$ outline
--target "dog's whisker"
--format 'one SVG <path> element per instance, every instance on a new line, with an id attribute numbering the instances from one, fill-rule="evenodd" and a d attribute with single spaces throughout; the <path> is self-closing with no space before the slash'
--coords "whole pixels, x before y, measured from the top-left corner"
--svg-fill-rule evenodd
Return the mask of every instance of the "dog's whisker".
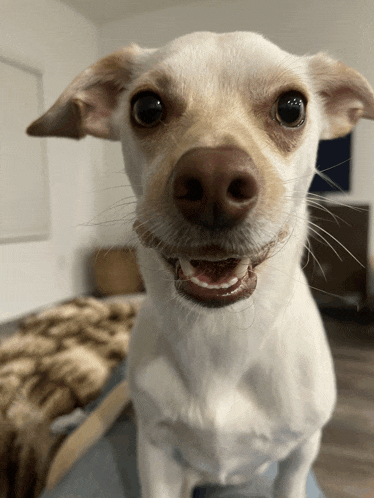
<path id="1" fill-rule="evenodd" d="M 343 190 L 339 185 L 326 175 L 320 171 L 319 172 L 317 169 L 316 174 L 332 187 L 336 190 L 340 191 L 342 194 L 347 195 L 347 193 L 343 191 Z"/>
<path id="2" fill-rule="evenodd" d="M 128 225 L 131 223 L 132 219 L 125 219 L 128 218 L 132 218 L 133 214 L 131 213 L 121 217 L 119 218 L 111 218 L 108 220 L 106 220 L 94 222 L 93 221 L 81 223 L 76 226 L 81 227 L 102 226 L 118 226 L 123 224 Z"/>
<path id="3" fill-rule="evenodd" d="M 317 229 L 322 231 L 336 242 L 362 267 L 365 268 L 365 266 L 353 255 L 351 251 L 348 250 L 344 244 L 343 244 L 335 237 L 327 231 L 321 227 L 312 222 L 309 223 L 311 224 L 317 228 Z M 318 232 L 318 236 L 319 236 L 322 238 L 320 234 Z M 328 245 L 331 247 L 329 243 Z M 335 249 L 334 252 L 336 252 Z M 327 242 L 325 239 L 324 240 Z"/>
<path id="4" fill-rule="evenodd" d="M 351 224 L 346 221 L 342 217 L 338 216 L 330 210 L 324 205 L 317 201 L 313 201 L 312 199 L 307 199 L 308 205 L 312 206 L 317 209 L 324 211 L 330 215 L 340 227 L 339 220 L 351 228 Z"/>
<path id="5" fill-rule="evenodd" d="M 102 187 L 92 190 L 87 191 L 87 193 L 99 193 L 111 190 L 118 189 L 122 189 L 126 190 L 130 188 L 131 188 L 132 191 L 132 188 L 130 184 L 118 184 L 110 186 L 106 187 Z M 128 196 L 128 197 L 132 197 L 134 198 L 136 197 L 134 193 L 133 193 Z"/>
<path id="6" fill-rule="evenodd" d="M 96 215 L 89 221 L 87 222 L 88 224 L 92 222 L 101 216 L 102 216 L 116 209 L 117 209 L 133 205 L 136 205 L 136 201 L 123 202 L 124 200 L 125 199 L 120 199 Z"/>
<path id="7" fill-rule="evenodd" d="M 308 193 L 308 198 L 312 197 L 317 200 L 319 200 L 327 204 L 345 207 L 354 211 L 361 212 L 366 212 L 369 210 L 366 208 L 360 207 L 355 205 L 343 203 L 342 201 L 338 201 L 333 198 L 327 198 L 324 196 L 319 194 L 313 193 Z"/>
<path id="8" fill-rule="evenodd" d="M 325 170 L 319 170 L 317 167 L 310 173 L 290 179 L 284 181 L 285 184 L 305 178 L 309 178 L 314 176 L 317 175 L 323 179 L 325 181 L 331 186 L 340 191 L 341 193 L 346 194 L 341 188 L 341 187 L 325 174 L 326 171 L 329 171 L 338 167 L 350 160 L 352 158 L 349 158 L 339 163 L 335 164 L 334 165 L 324 169 Z"/>
<path id="9" fill-rule="evenodd" d="M 285 272 L 281 269 L 275 266 L 270 267 L 275 271 L 283 274 L 290 278 L 294 281 L 299 284 L 306 285 L 304 286 L 314 290 L 322 293 L 331 297 L 342 299 L 342 296 L 337 294 L 332 293 L 324 290 L 320 288 L 315 287 L 311 285 L 307 282 L 302 282 L 304 281 L 299 280 Z"/>
<path id="10" fill-rule="evenodd" d="M 311 248 L 310 243 L 311 242 L 307 239 L 307 243 L 303 246 L 306 248 L 307 252 L 307 260 L 303 268 L 304 269 L 309 263 L 309 256 L 311 255 L 313 258 L 314 262 L 318 265 L 321 272 L 323 276 L 325 281 L 327 282 L 327 278 L 324 270 L 320 262 L 316 256 Z"/>
<path id="11" fill-rule="evenodd" d="M 352 157 L 349 158 L 339 163 L 337 163 L 332 166 L 326 168 L 322 170 L 321 170 L 317 168 L 317 174 L 320 173 L 326 173 L 324 172 L 329 171 L 338 167 L 352 160 Z"/>
<path id="12" fill-rule="evenodd" d="M 312 178 L 317 172 L 318 171 L 314 170 L 310 173 L 308 173 L 295 177 L 286 180 L 282 180 L 284 185 L 292 183 L 298 181 L 302 179 Z"/>
<path id="13" fill-rule="evenodd" d="M 360 266 L 364 267 L 364 265 L 355 257 L 353 253 L 346 248 L 342 243 L 326 230 L 321 227 L 317 224 L 311 221 L 308 216 L 302 217 L 293 213 L 289 215 L 292 218 L 298 219 L 308 223 L 309 230 L 313 233 L 310 235 L 317 237 L 325 243 L 333 251 L 340 261 L 342 261 L 342 258 L 337 251 L 332 245 L 318 230 L 320 230 L 330 237 L 344 249 Z"/>
<path id="14" fill-rule="evenodd" d="M 303 270 L 308 266 L 310 258 L 311 249 L 309 240 L 307 239 L 304 244 L 304 246 L 307 252 L 307 258 L 306 262 L 302 268 Z"/>

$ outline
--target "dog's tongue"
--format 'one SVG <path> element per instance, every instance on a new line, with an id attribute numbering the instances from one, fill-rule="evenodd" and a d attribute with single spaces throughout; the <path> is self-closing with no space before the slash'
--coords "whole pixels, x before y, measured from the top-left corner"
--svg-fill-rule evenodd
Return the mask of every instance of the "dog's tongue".
<path id="1" fill-rule="evenodd" d="M 216 284 L 225 283 L 229 279 L 234 278 L 234 271 L 239 262 L 240 261 L 232 258 L 227 260 L 213 262 L 211 261 L 197 260 L 193 260 L 189 263 L 195 268 L 195 275 L 199 280 L 208 284 Z"/>
<path id="2" fill-rule="evenodd" d="M 180 275 L 182 278 L 189 279 L 193 282 L 201 286 L 206 287 L 210 286 L 227 288 L 238 282 L 247 272 L 250 265 L 250 261 L 249 258 L 238 259 L 234 258 L 230 258 L 222 261 L 192 260 L 180 259 Z"/>

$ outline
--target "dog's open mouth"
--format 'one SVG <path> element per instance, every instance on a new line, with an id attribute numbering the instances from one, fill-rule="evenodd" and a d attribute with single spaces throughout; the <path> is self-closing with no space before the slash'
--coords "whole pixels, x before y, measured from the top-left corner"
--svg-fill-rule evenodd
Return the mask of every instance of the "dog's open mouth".
<path id="1" fill-rule="evenodd" d="M 257 282 L 256 267 L 263 263 L 279 240 L 283 240 L 287 234 L 287 230 L 280 231 L 277 236 L 254 253 L 249 256 L 234 255 L 230 256 L 224 248 L 218 245 L 184 248 L 177 246 L 169 246 L 156 237 L 144 224 L 138 221 L 134 223 L 134 228 L 144 246 L 157 250 L 164 260 L 170 267 L 174 274 L 176 290 L 183 296 L 203 306 L 217 308 L 232 304 L 239 300 L 247 298 L 252 295 L 256 288 Z"/>
<path id="2" fill-rule="evenodd" d="M 252 263 L 250 258 L 231 258 L 215 261 L 200 259 L 193 259 L 189 260 L 184 258 L 174 259 L 165 258 L 168 263 L 173 266 L 175 273 L 177 291 L 186 297 L 206 307 L 220 307 L 228 305 L 250 296 L 256 288 L 257 282 L 257 276 L 253 269 L 261 262 Z"/>

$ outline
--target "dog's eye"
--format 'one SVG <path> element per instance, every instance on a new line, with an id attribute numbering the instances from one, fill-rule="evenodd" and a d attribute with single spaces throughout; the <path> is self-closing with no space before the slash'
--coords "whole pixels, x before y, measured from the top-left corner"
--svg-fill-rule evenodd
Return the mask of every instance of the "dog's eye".
<path id="1" fill-rule="evenodd" d="M 275 118 L 282 126 L 294 128 L 300 126 L 304 123 L 306 116 L 306 99 L 300 92 L 292 91 L 283 94 L 279 97 L 275 105 Z"/>
<path id="2" fill-rule="evenodd" d="M 132 115 L 136 122 L 140 125 L 146 127 L 150 127 L 155 125 L 159 122 L 163 115 L 164 110 L 162 102 L 159 96 L 154 93 L 150 92 L 142 92 L 133 98 L 132 103 Z"/>

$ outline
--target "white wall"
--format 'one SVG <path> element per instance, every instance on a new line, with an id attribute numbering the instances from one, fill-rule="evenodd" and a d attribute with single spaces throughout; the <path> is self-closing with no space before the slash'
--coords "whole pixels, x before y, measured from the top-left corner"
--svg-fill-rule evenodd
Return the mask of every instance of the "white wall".
<path id="1" fill-rule="evenodd" d="M 102 146 L 100 142 L 89 139 L 78 142 L 61 139 L 46 139 L 47 151 L 50 186 L 51 210 L 51 235 L 49 240 L 23 243 L 0 244 L 0 322 L 47 304 L 62 300 L 85 292 L 87 288 L 87 276 L 83 263 L 95 240 L 95 228 L 78 226 L 92 219 L 95 208 L 94 192 L 97 173 L 101 166 Z M 97 28 L 56 0 L 1 0 L 0 15 L 0 55 L 17 61 L 40 70 L 43 74 L 45 109 L 53 103 L 60 93 L 78 73 L 94 62 L 98 58 Z"/>
<path id="2" fill-rule="evenodd" d="M 105 24 L 100 30 L 100 56 L 105 55 L 118 48 L 134 41 L 143 46 L 154 47 L 160 46 L 175 37 L 197 30 L 207 30 L 221 32 L 240 30 L 256 31 L 261 33 L 284 49 L 297 54 L 312 53 L 324 51 L 357 69 L 374 85 L 374 3 L 366 0 L 342 0 L 331 2 L 324 0 L 296 0 L 290 1 L 266 0 L 238 0 L 225 2 L 209 1 L 164 9 Z M 343 202 L 363 202 L 373 205 L 374 197 L 374 122 L 366 121 L 360 122 L 354 134 L 352 192 L 336 199 Z M 107 144 L 105 148 L 106 167 L 110 170 L 113 164 L 120 164 L 121 158 L 120 147 L 116 144 Z M 374 258 L 374 216 L 372 216 L 369 252 Z M 108 240 L 115 241 L 118 233 L 114 225 L 112 231 L 108 227 L 106 235 Z M 110 175 L 107 180 L 115 184 L 115 175 Z"/>

